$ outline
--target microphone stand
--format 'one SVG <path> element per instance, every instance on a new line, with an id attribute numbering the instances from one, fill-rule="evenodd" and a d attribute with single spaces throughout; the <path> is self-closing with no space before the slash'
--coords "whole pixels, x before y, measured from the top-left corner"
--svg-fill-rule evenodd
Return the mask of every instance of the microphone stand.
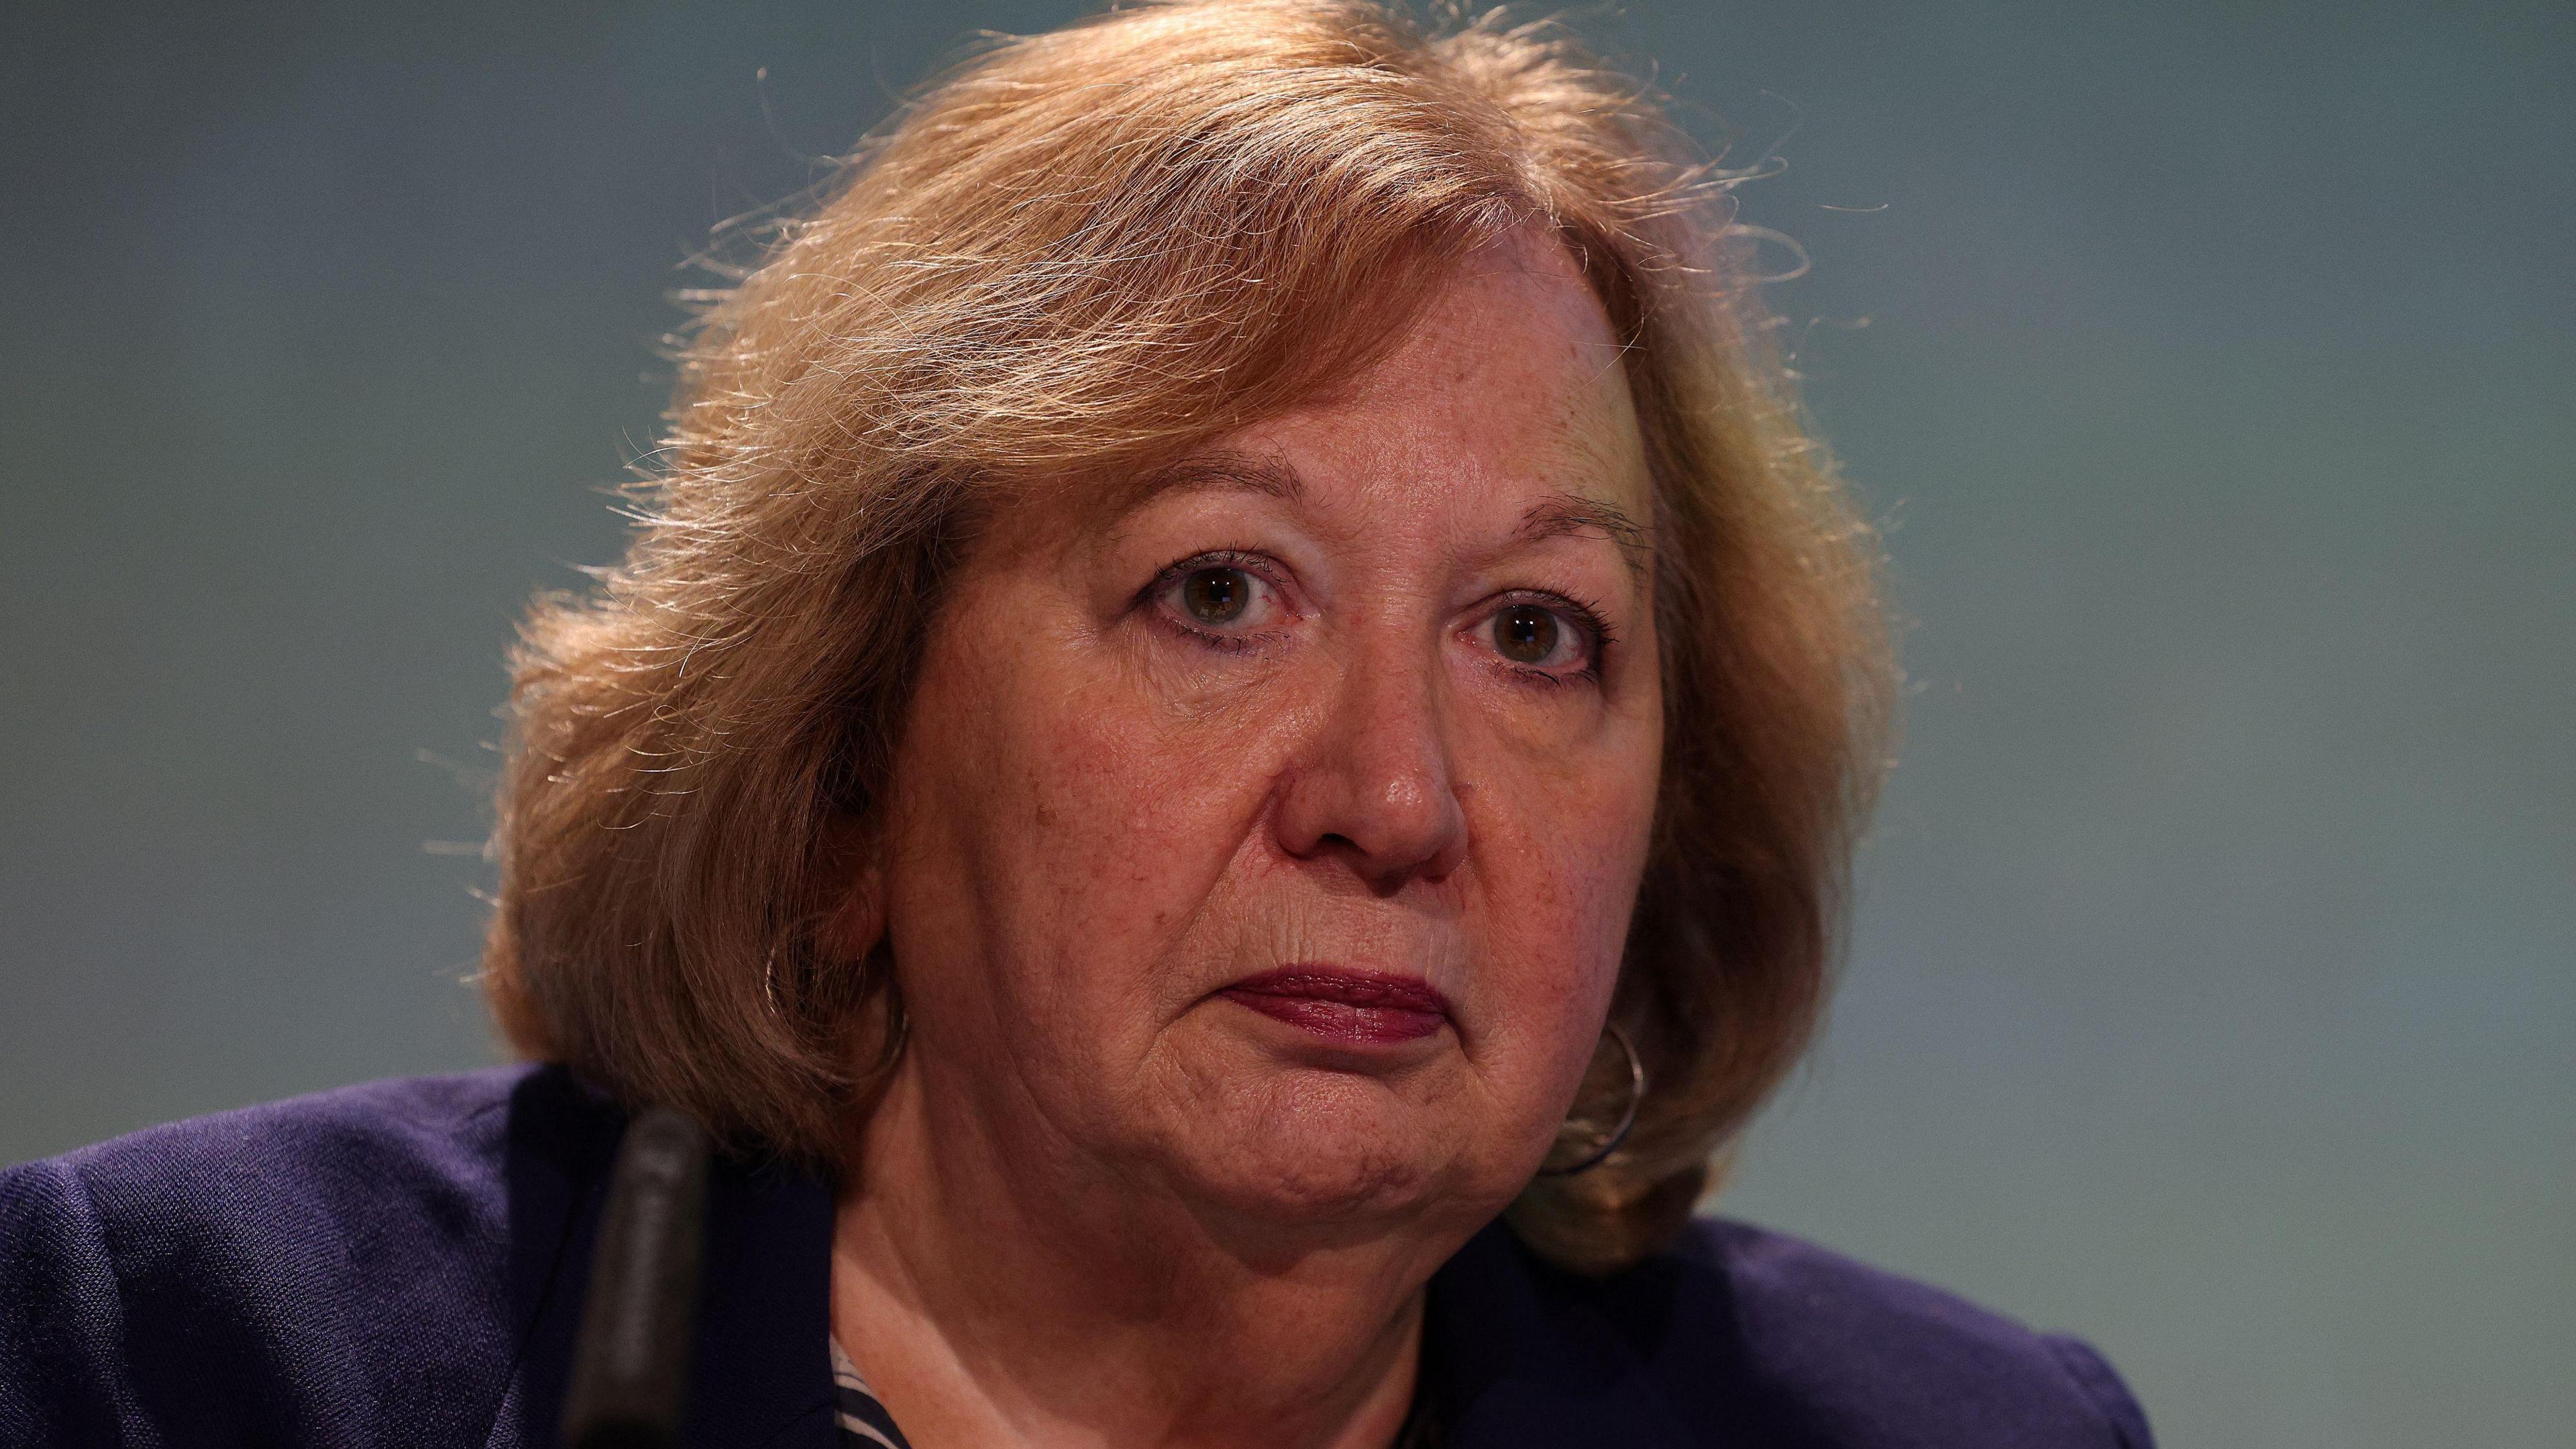
<path id="1" fill-rule="evenodd" d="M 613 1169 L 575 1351 L 562 1431 L 566 1449 L 680 1449 L 701 1264 L 710 1143 L 698 1123 L 670 1107 L 651 1107 L 636 1114 L 625 1130 Z"/>

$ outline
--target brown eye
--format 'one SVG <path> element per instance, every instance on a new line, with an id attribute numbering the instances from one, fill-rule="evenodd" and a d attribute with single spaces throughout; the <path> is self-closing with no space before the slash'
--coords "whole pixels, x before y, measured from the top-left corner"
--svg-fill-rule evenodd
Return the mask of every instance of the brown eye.
<path id="1" fill-rule="evenodd" d="M 1202 623 L 1221 624 L 1234 622 L 1245 612 L 1252 595 L 1252 580 L 1245 570 L 1213 566 L 1197 570 L 1186 576 L 1181 589 L 1183 607 L 1192 619 Z"/>
<path id="2" fill-rule="evenodd" d="M 1506 658 L 1523 664 L 1538 664 L 1547 661 L 1556 650 L 1561 628 L 1552 612 L 1534 605 L 1523 604 L 1506 607 L 1495 616 L 1494 639 L 1498 651 Z"/>

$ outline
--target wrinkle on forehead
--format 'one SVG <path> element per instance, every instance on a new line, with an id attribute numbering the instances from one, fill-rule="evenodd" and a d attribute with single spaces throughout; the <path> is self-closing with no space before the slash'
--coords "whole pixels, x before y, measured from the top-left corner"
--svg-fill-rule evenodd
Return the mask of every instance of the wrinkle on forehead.
<path id="1" fill-rule="evenodd" d="M 1130 510 L 1168 493 L 1187 491 L 1241 491 L 1294 503 L 1304 501 L 1309 491 L 1303 475 L 1286 459 L 1238 449 L 1222 448 L 1200 452 L 1147 474 L 1136 482 Z M 1527 506 L 1513 536 L 1520 542 L 1532 543 L 1589 532 L 1599 533 L 1619 548 L 1624 565 L 1642 580 L 1653 559 L 1655 550 L 1652 528 L 1615 503 L 1568 489 L 1560 490 Z"/>
<path id="2" fill-rule="evenodd" d="M 1623 562 L 1642 579 L 1653 561 L 1655 547 L 1653 482 L 1620 344 L 1593 289 L 1564 245 L 1543 227 L 1530 226 L 1498 239 L 1466 260 L 1459 276 L 1429 310 L 1422 332 L 1398 356 L 1423 348 L 1464 360 L 1480 354 L 1497 333 L 1528 335 L 1533 319 L 1546 318 L 1551 344 L 1562 348 L 1554 368 L 1534 364 L 1512 380 L 1527 402 L 1517 415 L 1545 417 L 1535 472 L 1559 485 L 1558 493 L 1527 508 L 1519 532 L 1527 540 L 1595 530 L 1619 546 Z"/>
<path id="3" fill-rule="evenodd" d="M 1533 227 L 1499 238 L 1462 261 L 1457 272 L 1415 318 L 1409 335 L 1377 362 L 1298 407 L 1177 458 L 1110 482 L 1104 503 L 1111 518 L 1123 517 L 1170 492 L 1233 489 L 1297 503 L 1310 497 L 1311 487 L 1292 462 L 1257 440 L 1302 418 L 1381 414 L 1416 423 L 1407 413 L 1455 424 L 1461 412 L 1450 395 L 1461 385 L 1482 394 L 1475 422 L 1498 424 L 1522 435 L 1524 477 L 1556 485 L 1555 493 L 1527 507 L 1516 534 L 1529 541 L 1594 530 L 1615 542 L 1628 569 L 1642 577 L 1654 558 L 1652 483 L 1622 355 L 1600 303 L 1568 252 L 1542 228 Z M 1499 376 L 1486 366 L 1498 335 L 1529 342 L 1535 321 L 1544 334 L 1544 347 L 1511 354 L 1523 362 Z"/>

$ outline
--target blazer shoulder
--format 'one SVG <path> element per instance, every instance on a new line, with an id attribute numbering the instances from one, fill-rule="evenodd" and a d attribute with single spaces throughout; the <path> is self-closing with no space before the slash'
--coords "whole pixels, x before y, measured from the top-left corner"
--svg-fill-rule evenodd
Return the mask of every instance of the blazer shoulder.
<path id="1" fill-rule="evenodd" d="M 79 1198 L 130 1270 L 146 1270 L 168 1255 L 215 1248 L 256 1260 L 289 1249 L 305 1254 L 364 1250 L 364 1240 L 413 1217 L 460 1228 L 476 1215 L 470 1205 L 500 1196 L 514 1147 L 540 1138 L 558 1155 L 580 1144 L 585 1093 L 560 1069 L 517 1066 L 375 1081 L 156 1126 L 0 1174 L 0 1204 L 50 1192 Z M 313 1237 L 319 1216 L 338 1228 L 336 1245 Z"/>
<path id="2" fill-rule="evenodd" d="M 1451 1441 L 1464 1448 L 1592 1442 L 1650 1446 L 1761 1444 L 1774 1449 L 2150 1449 L 2144 1415 L 2101 1357 L 2075 1339 L 2040 1334 L 1943 1291 L 1863 1265 L 1800 1239 L 1734 1222 L 1695 1220 L 1668 1251 L 1607 1277 L 1584 1276 L 1543 1262 L 1499 1221 L 1475 1237 L 1434 1276 L 1425 1319 L 1424 1381 Z"/>
<path id="3" fill-rule="evenodd" d="M 1696 1219 L 1662 1260 L 1645 1266 L 1645 1277 L 1670 1276 L 1673 1292 L 1696 1301 L 1675 1314 L 1718 1342 L 1783 1409 L 1832 1429 L 1820 1442 L 1878 1445 L 2102 1446 L 2106 1449 L 2150 1449 L 2152 1439 L 2140 1405 L 2102 1355 L 2079 1338 L 2034 1329 L 1942 1289 L 1876 1268 L 1791 1235 L 1725 1219 Z"/>
<path id="4" fill-rule="evenodd" d="M 0 1441 L 23 1429 L 41 1443 L 154 1438 L 152 1426 L 186 1426 L 186 1437 L 243 1433 L 354 1442 L 408 1422 L 422 1443 L 480 1439 L 467 1421 L 493 1412 L 535 1290 L 542 1291 L 574 1202 L 613 1146 L 615 1113 L 560 1069 L 517 1067 L 376 1082 L 173 1123 L 0 1172 Z"/>

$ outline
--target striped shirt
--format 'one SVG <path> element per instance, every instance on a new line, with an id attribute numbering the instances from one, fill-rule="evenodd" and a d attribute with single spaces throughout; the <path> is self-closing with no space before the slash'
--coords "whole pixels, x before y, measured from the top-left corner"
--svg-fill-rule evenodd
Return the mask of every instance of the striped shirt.
<path id="1" fill-rule="evenodd" d="M 836 1394 L 838 1449 L 911 1449 L 907 1441 L 853 1362 L 834 1337 L 829 1344 Z M 1394 1449 L 1436 1449 L 1438 1437 L 1419 1395 L 1396 1439 Z"/>
<path id="2" fill-rule="evenodd" d="M 830 1354 L 835 1386 L 839 1449 L 910 1449 L 908 1442 L 835 1337 L 831 1342 Z"/>

